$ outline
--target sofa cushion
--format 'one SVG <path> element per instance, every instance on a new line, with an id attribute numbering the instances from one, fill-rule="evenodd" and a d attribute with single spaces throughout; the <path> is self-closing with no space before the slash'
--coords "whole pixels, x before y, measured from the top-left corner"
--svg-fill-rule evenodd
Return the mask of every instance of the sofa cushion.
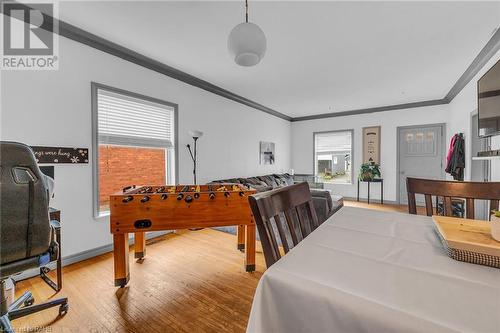
<path id="1" fill-rule="evenodd" d="M 256 190 L 258 192 L 263 192 L 268 191 L 273 189 L 273 187 L 266 184 L 267 183 L 262 182 L 261 184 L 248 184 L 251 188 Z"/>
<path id="2" fill-rule="evenodd" d="M 278 184 L 275 179 L 273 175 L 268 175 L 264 176 L 260 176 L 257 178 L 264 182 L 268 185 L 273 187 L 274 188 L 278 186 Z"/>
<path id="3" fill-rule="evenodd" d="M 248 178 L 240 178 L 240 183 L 250 187 L 254 189 L 258 192 L 261 192 L 266 191 L 272 189 L 272 187 L 271 187 L 264 182 L 260 180 L 256 177 L 252 177 Z"/>
<path id="4" fill-rule="evenodd" d="M 248 177 L 250 178 L 245 178 L 245 183 L 251 185 L 259 185 L 266 184 L 261 180 L 257 178 L 259 177 Z"/>
<path id="5" fill-rule="evenodd" d="M 287 183 L 285 178 L 278 174 L 274 174 L 271 176 L 273 176 L 278 187 L 282 187 L 287 186 Z"/>
<path id="6" fill-rule="evenodd" d="M 287 173 L 283 174 L 283 176 L 286 181 L 287 185 L 293 185 L 294 183 L 294 181 L 293 176 Z"/>
<path id="7" fill-rule="evenodd" d="M 227 179 L 211 181 L 210 183 L 206 183 L 208 184 L 212 184 L 227 183 L 231 183 L 242 184 L 241 179 L 242 178 L 235 178 L 231 179 Z"/>
<path id="8" fill-rule="evenodd" d="M 293 185 L 294 183 L 293 177 L 287 173 L 283 174 L 273 174 L 274 177 L 279 186 L 284 186 Z"/>

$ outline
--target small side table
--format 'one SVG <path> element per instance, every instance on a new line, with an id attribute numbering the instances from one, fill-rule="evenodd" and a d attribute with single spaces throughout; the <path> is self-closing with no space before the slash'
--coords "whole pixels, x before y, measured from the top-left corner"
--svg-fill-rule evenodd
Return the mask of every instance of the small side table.
<path id="1" fill-rule="evenodd" d="M 358 178 L 357 187 L 357 200 L 359 203 L 359 196 L 360 182 L 364 182 L 368 183 L 367 187 L 367 191 L 368 195 L 367 194 L 367 199 L 368 205 L 370 202 L 370 183 L 380 183 L 380 192 L 381 204 L 383 204 L 384 203 L 383 198 L 383 178 L 376 178 L 370 181 L 360 181 Z"/>

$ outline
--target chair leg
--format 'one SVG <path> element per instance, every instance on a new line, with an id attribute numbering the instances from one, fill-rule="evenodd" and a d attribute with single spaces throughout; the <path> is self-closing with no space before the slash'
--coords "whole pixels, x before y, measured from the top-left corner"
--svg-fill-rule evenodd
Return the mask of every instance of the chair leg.
<path id="1" fill-rule="evenodd" d="M 27 291 L 9 306 L 8 312 L 10 312 L 19 308 L 24 305 L 25 306 L 29 306 L 33 304 L 34 303 L 34 299 L 31 293 L 32 292 Z"/>
<path id="2" fill-rule="evenodd" d="M 44 310 L 56 306 L 60 306 L 59 311 L 60 316 L 64 314 L 68 311 L 68 298 L 59 298 L 61 299 L 52 300 L 39 304 L 25 307 L 14 310 L 8 313 L 8 317 L 12 320 Z"/>
<path id="3" fill-rule="evenodd" d="M 4 333 L 15 333 L 15 332 L 12 326 L 9 318 L 7 314 L 0 317 L 0 331 Z"/>

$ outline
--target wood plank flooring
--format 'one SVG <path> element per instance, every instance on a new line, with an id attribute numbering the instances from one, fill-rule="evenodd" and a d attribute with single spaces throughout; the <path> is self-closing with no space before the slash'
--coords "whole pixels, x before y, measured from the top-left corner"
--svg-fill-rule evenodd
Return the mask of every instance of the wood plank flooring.
<path id="1" fill-rule="evenodd" d="M 139 263 L 131 258 L 131 280 L 126 288 L 118 289 L 113 286 L 113 265 L 111 252 L 63 268 L 63 290 L 57 295 L 38 277 L 16 283 L 16 296 L 28 289 L 32 291 L 37 302 L 64 296 L 69 298 L 70 308 L 68 314 L 59 319 L 57 308 L 51 309 L 13 321 L 19 332 L 187 332 L 245 332 L 247 321 L 255 289 L 266 266 L 260 245 L 257 243 L 256 268 L 255 273 L 246 273 L 243 266 L 244 254 L 236 250 L 236 236 L 209 229 L 197 231 L 185 231 L 160 237 L 148 242 L 146 259 Z M 346 201 L 346 206 L 354 206 L 374 209 L 407 212 L 406 206 L 384 205 L 360 203 Z"/>

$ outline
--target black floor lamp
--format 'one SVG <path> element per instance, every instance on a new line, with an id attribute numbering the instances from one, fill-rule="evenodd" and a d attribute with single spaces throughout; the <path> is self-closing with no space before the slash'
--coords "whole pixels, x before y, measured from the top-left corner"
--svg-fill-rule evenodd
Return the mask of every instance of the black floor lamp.
<path id="1" fill-rule="evenodd" d="M 193 138 L 194 142 L 193 152 L 190 145 L 191 144 L 187 144 L 187 147 L 193 162 L 193 172 L 194 182 L 195 186 L 197 183 L 196 173 L 197 155 L 197 141 L 203 134 L 204 133 L 198 130 L 191 130 L 190 132 L 189 130 L 189 135 Z"/>

